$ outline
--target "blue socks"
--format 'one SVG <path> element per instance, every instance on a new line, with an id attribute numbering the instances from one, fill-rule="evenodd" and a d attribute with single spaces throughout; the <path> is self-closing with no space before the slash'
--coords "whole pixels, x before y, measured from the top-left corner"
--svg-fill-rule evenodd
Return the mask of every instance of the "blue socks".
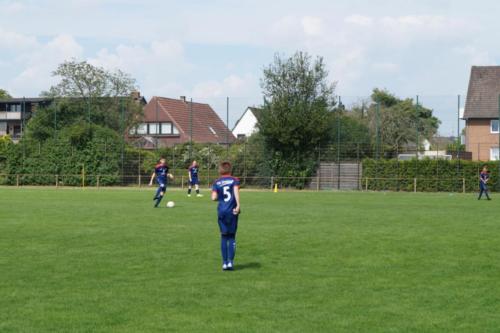
<path id="1" fill-rule="evenodd" d="M 223 262 L 223 263 L 234 262 L 236 247 L 235 234 L 228 234 L 226 235 L 221 235 L 221 251 Z"/>
<path id="2" fill-rule="evenodd" d="M 159 194 L 158 196 L 157 194 L 156 200 L 155 207 L 159 207 L 158 206 L 160 203 L 163 197 L 163 195 Z"/>
<path id="3" fill-rule="evenodd" d="M 234 261 L 236 246 L 235 236 L 234 234 L 230 236 L 228 240 L 228 258 L 231 263 Z"/>
<path id="4" fill-rule="evenodd" d="M 223 262 L 225 264 L 227 264 L 228 260 L 228 239 L 226 235 L 221 235 L 221 250 Z"/>

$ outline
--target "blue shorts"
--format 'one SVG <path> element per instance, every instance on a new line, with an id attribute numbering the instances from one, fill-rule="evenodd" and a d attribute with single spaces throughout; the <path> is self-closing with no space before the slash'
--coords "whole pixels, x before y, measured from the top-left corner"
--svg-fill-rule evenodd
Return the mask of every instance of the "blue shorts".
<path id="1" fill-rule="evenodd" d="M 157 181 L 158 185 L 158 186 L 163 192 L 166 191 L 167 183 L 166 181 L 159 181 L 161 180 Z"/>
<path id="2" fill-rule="evenodd" d="M 190 180 L 190 185 L 199 185 L 199 181 L 198 178 L 192 178 L 191 182 Z"/>
<path id="3" fill-rule="evenodd" d="M 238 215 L 234 215 L 231 211 L 231 213 L 227 213 L 221 214 L 218 215 L 218 222 L 221 234 L 235 234 L 237 230 L 238 220 Z"/>

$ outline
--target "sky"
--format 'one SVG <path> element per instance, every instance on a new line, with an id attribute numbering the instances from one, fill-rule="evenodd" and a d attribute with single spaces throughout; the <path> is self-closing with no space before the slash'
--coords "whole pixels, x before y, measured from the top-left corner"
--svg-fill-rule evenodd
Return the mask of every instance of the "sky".
<path id="1" fill-rule="evenodd" d="M 329 72 L 329 80 L 336 83 L 336 92 L 347 105 L 368 98 L 373 88 L 384 88 L 402 98 L 417 98 L 425 106 L 433 109 L 442 122 L 439 132 L 443 135 L 457 135 L 457 95 L 464 105 L 471 65 L 496 65 L 500 59 L 500 43 L 496 42 L 496 32 L 500 30 L 500 2 L 492 0 L 477 1 L 413 0 L 310 0 L 306 1 L 282 0 L 190 0 L 178 1 L 130 0 L 24 0 L 0 0 L 0 87 L 14 96 L 37 96 L 59 80 L 51 74 L 60 62 L 73 59 L 84 60 L 110 70 L 121 69 L 136 79 L 139 90 L 148 100 L 153 96 L 177 98 L 182 95 L 197 101 L 211 104 L 225 121 L 226 97 L 229 97 L 230 128 L 248 105 L 262 104 L 260 81 L 263 69 L 271 63 L 275 55 L 288 56 L 299 50 L 324 58 Z"/>

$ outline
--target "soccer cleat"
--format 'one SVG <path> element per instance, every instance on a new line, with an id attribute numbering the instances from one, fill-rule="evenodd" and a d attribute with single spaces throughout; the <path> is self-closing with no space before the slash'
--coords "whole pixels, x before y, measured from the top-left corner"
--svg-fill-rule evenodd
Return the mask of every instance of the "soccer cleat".
<path id="1" fill-rule="evenodd" d="M 191 197 L 191 194 L 186 195 L 189 197 Z"/>
<path id="2" fill-rule="evenodd" d="M 199 197 L 203 197 L 203 195 L 202 194 L 198 194 L 195 196 Z"/>
<path id="3" fill-rule="evenodd" d="M 225 262 L 222 266 L 222 270 L 227 270 L 228 268 L 228 266 Z"/>
<path id="4" fill-rule="evenodd" d="M 231 262 L 230 261 L 227 265 L 227 270 L 233 270 L 233 263 Z"/>

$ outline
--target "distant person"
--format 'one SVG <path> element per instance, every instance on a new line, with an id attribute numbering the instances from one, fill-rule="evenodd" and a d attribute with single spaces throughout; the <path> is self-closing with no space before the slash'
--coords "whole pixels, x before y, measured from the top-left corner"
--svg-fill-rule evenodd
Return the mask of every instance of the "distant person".
<path id="1" fill-rule="evenodd" d="M 486 195 L 487 199 L 488 200 L 492 200 L 491 199 L 488 194 L 488 190 L 489 172 L 488 167 L 485 165 L 484 165 L 479 177 L 480 182 L 479 183 L 480 187 L 480 191 L 478 199 L 479 201 L 481 198 L 483 193 Z"/>
<path id="2" fill-rule="evenodd" d="M 149 186 L 152 186 L 155 178 L 158 185 L 158 188 L 155 195 L 153 199 L 155 202 L 154 208 L 158 207 L 166 191 L 168 179 L 174 179 L 173 175 L 169 173 L 169 168 L 166 162 L 165 158 L 161 158 L 155 168 L 150 180 Z"/>
<path id="3" fill-rule="evenodd" d="M 232 167 L 229 162 L 222 162 L 219 167 L 219 171 L 220 177 L 213 183 L 211 198 L 214 201 L 218 201 L 218 222 L 220 230 L 221 238 L 222 270 L 233 270 L 234 261 L 236 246 L 235 238 L 238 224 L 238 218 L 240 211 L 240 199 L 239 190 L 240 182 L 238 178 L 231 176 Z"/>
<path id="4" fill-rule="evenodd" d="M 199 167 L 197 163 L 198 162 L 194 160 L 188 170 L 189 183 L 188 186 L 188 197 L 191 197 L 192 186 L 194 186 L 196 191 L 196 196 L 198 197 L 202 197 L 202 194 L 200 194 L 199 185 L 198 172 L 199 174 Z"/>

